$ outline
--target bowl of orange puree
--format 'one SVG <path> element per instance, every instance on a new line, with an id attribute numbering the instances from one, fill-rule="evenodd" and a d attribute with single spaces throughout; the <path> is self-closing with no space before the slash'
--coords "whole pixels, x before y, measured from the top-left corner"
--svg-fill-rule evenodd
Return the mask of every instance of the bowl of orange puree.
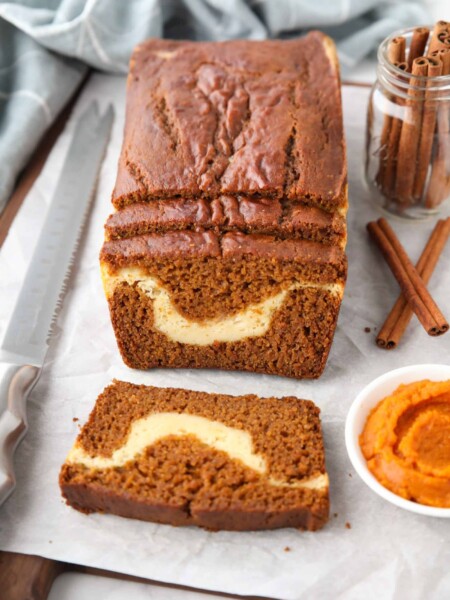
<path id="1" fill-rule="evenodd" d="M 353 402 L 346 419 L 345 438 L 349 457 L 357 473 L 370 488 L 386 500 L 404 509 L 425 515 L 450 518 L 450 365 L 424 364 L 405 367 L 391 371 L 377 378 L 364 388 Z"/>

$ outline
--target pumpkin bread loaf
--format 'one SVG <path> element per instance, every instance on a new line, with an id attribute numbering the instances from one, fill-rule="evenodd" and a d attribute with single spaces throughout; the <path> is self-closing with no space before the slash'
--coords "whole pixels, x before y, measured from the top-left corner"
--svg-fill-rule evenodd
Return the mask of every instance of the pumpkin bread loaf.
<path id="1" fill-rule="evenodd" d="M 346 167 L 338 69 L 334 47 L 330 39 L 316 31 L 299 40 L 283 41 L 205 43 L 151 40 L 138 46 L 133 55 L 129 74 L 125 134 L 112 201 L 116 211 L 106 222 L 106 238 L 101 254 L 102 276 L 116 338 L 125 363 L 132 368 L 175 367 L 236 369 L 298 377 L 318 377 L 324 368 L 334 333 L 346 277 Z"/>
<path id="2" fill-rule="evenodd" d="M 252 530 L 291 527 L 314 530 L 322 526 L 328 518 L 329 502 L 319 410 L 312 402 L 291 397 L 263 399 L 253 395 L 236 397 L 170 388 L 164 389 L 115 381 L 99 397 L 88 421 L 82 429 L 60 472 L 60 487 L 68 504 L 83 512 L 101 511 L 127 517 L 175 525 L 196 525 L 213 530 Z"/>

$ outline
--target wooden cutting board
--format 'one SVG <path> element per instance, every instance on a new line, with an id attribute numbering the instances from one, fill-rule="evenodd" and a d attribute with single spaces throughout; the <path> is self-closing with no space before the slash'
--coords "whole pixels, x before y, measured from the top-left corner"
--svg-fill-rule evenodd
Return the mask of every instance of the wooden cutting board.
<path id="1" fill-rule="evenodd" d="M 124 580 L 137 583 L 149 584 L 153 586 L 188 591 L 211 595 L 221 598 L 225 598 L 237 600 L 242 600 L 245 597 L 218 592 L 213 592 L 158 582 L 141 578 L 99 569 L 65 563 L 36 556 L 0 551 L 0 600 L 46 600 L 57 576 L 65 572 L 75 571 L 80 573 Z M 270 600 L 272 599 L 253 596 L 245 596 L 246 600 Z"/>
<path id="2" fill-rule="evenodd" d="M 56 577 L 64 571 L 64 564 L 37 556 L 28 555 L 5 552 L 0 552 L 0 591 L 2 600 L 46 600 L 50 591 L 52 585 Z"/>

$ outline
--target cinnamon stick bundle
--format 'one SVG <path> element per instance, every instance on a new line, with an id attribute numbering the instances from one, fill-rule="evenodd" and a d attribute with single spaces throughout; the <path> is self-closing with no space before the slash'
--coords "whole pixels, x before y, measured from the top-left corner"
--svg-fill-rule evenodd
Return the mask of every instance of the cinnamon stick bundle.
<path id="1" fill-rule="evenodd" d="M 409 323 L 412 317 L 413 313 L 404 295 L 401 293 L 381 328 L 376 340 L 377 345 L 381 348 L 388 349 L 393 349 L 397 346 Z M 425 285 L 428 283 L 450 235 L 450 217 L 445 220 L 439 220 L 436 225 L 422 253 L 416 266 L 417 271 Z"/>
<path id="2" fill-rule="evenodd" d="M 383 194 L 396 205 L 398 212 L 420 203 L 427 209 L 434 208 L 450 195 L 450 101 L 445 100 L 444 84 L 436 79 L 443 75 L 450 75 L 450 22 L 438 20 L 431 35 L 427 27 L 418 27 L 413 32 L 409 49 L 405 51 L 406 39 L 402 35 L 390 40 L 387 50 L 388 62 L 407 73 L 411 72 L 411 78 L 398 74 L 398 86 L 395 80 L 396 73 L 392 70 L 385 94 L 391 104 L 384 116 L 378 155 L 379 160 L 376 181 Z M 403 116 L 392 109 L 392 103 L 404 107 Z M 396 87 L 401 91 L 396 95 Z M 406 100 L 405 95 L 405 86 L 407 90 Z"/>
<path id="3" fill-rule="evenodd" d="M 402 290 L 404 296 L 410 306 L 429 335 L 434 336 L 443 334 L 450 328 L 447 321 L 429 293 L 423 281 L 386 219 L 382 218 L 375 222 L 370 222 L 367 226 L 369 233 L 378 246 Z"/>

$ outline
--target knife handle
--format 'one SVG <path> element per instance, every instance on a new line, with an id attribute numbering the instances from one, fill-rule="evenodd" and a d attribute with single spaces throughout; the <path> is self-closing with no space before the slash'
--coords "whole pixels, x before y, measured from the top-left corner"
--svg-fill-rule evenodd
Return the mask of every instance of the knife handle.
<path id="1" fill-rule="evenodd" d="M 13 458 L 15 450 L 27 431 L 28 426 L 26 412 L 26 399 L 40 376 L 41 369 L 35 366 L 0 362 L 0 506 L 15 489 L 16 481 L 13 464 Z"/>

